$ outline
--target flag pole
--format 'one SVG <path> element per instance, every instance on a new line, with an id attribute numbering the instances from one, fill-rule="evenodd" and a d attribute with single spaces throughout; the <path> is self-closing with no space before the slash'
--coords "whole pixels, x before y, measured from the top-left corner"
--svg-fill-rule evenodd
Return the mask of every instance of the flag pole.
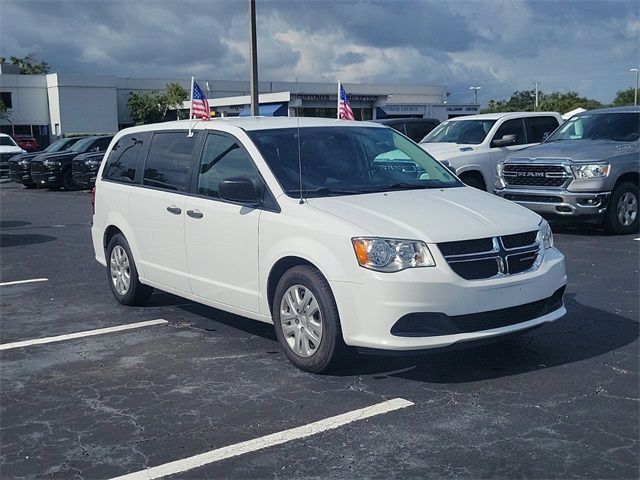
<path id="1" fill-rule="evenodd" d="M 339 79 L 338 84 L 338 89 L 337 108 L 337 119 L 340 119 L 340 101 L 341 83 Z"/>
<path id="2" fill-rule="evenodd" d="M 188 137 L 192 137 L 193 136 L 192 129 L 192 121 L 193 113 L 192 115 L 193 104 L 193 100 L 194 80 L 194 76 L 191 76 L 190 97 L 189 119 L 189 128 Z"/>

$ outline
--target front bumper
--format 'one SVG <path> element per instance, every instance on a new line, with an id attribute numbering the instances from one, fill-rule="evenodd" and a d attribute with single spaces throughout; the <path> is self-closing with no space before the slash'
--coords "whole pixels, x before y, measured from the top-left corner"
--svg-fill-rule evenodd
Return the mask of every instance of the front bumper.
<path id="1" fill-rule="evenodd" d="M 457 343 L 487 339 L 529 329 L 542 324 L 556 320 L 567 312 L 561 302 L 541 315 L 515 323 L 505 324 L 498 319 L 488 319 L 486 313 L 500 315 L 505 313 L 496 311 L 525 305 L 551 298 L 566 285 L 564 258 L 560 252 L 553 248 L 546 250 L 544 260 L 537 270 L 521 274 L 483 280 L 465 280 L 454 273 L 435 247 L 431 247 L 437 267 L 409 269 L 389 274 L 369 272 L 364 283 L 330 281 L 331 286 L 338 306 L 345 343 L 359 348 L 405 351 L 447 347 Z M 391 330 L 404 316 L 421 314 L 427 323 L 434 313 L 450 317 L 465 316 L 465 321 L 470 321 L 464 331 L 410 336 L 394 335 Z"/>
<path id="2" fill-rule="evenodd" d="M 74 171 L 73 174 L 73 178 L 74 184 L 78 187 L 82 189 L 89 189 L 95 186 L 96 179 L 97 175 L 97 172 L 78 173 Z"/>
<path id="3" fill-rule="evenodd" d="M 25 184 L 31 184 L 32 180 L 29 166 L 21 166 L 15 162 L 10 165 L 10 178 L 14 181 Z"/>
<path id="4" fill-rule="evenodd" d="M 48 187 L 61 187 L 63 184 L 64 171 L 46 171 L 37 173 L 32 171 L 31 176 L 34 184 L 40 185 Z"/>
<path id="5" fill-rule="evenodd" d="M 554 189 L 533 189 L 505 188 L 494 190 L 495 194 L 505 199 L 513 201 L 534 211 L 544 216 L 583 217 L 597 217 L 602 215 L 607 207 L 611 192 L 570 192 L 566 190 Z"/>

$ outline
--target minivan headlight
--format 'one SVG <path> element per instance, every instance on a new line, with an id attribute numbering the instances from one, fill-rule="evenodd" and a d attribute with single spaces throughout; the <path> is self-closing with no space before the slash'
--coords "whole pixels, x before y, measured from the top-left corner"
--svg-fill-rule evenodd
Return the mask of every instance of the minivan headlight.
<path id="1" fill-rule="evenodd" d="M 551 228 L 549 224 L 546 220 L 542 219 L 539 225 L 539 229 L 537 237 L 537 241 L 542 247 L 545 250 L 553 247 L 553 237 Z"/>
<path id="2" fill-rule="evenodd" d="M 360 237 L 351 239 L 359 265 L 365 268 L 382 272 L 395 272 L 410 268 L 435 266 L 435 262 L 427 245 L 423 241 L 370 237 Z"/>
<path id="3" fill-rule="evenodd" d="M 602 163 L 600 164 L 592 164 L 572 166 L 572 169 L 577 180 L 578 179 L 587 179 L 605 177 L 608 175 L 610 166 L 608 163 Z"/>

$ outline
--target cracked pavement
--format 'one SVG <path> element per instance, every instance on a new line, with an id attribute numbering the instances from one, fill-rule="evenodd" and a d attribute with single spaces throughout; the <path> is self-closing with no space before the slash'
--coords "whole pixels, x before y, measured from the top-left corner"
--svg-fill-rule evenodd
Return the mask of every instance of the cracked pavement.
<path id="1" fill-rule="evenodd" d="M 15 184 L 0 185 L 0 277 L 2 282 L 39 277 L 49 278 L 48 282 L 1 287 L 0 344 L 155 319 L 167 319 L 168 324 L 0 352 L 0 477 L 16 479 L 107 479 L 319 420 L 401 396 L 416 405 L 277 446 L 221 461 L 167 478 L 273 479 L 328 478 L 635 478 L 639 477 L 638 264 L 640 243 L 631 236 L 609 237 L 594 229 L 553 225 L 557 245 L 568 258 L 567 316 L 555 323 L 504 342 L 471 349 L 431 353 L 418 357 L 354 357 L 339 373 L 320 377 L 294 369 L 280 351 L 272 327 L 158 292 L 146 307 L 129 308 L 118 305 L 109 290 L 104 269 L 94 261 L 90 238 L 91 206 L 88 192 L 27 191 Z"/>

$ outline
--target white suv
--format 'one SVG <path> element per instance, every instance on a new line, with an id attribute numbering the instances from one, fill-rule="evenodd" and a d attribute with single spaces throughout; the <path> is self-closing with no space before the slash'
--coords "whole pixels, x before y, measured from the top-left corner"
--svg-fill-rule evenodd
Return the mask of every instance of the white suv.
<path id="1" fill-rule="evenodd" d="M 420 146 L 432 156 L 442 162 L 446 161 L 464 183 L 482 190 L 492 190 L 496 179 L 496 169 L 498 162 L 503 161 L 510 153 L 539 143 L 563 122 L 561 114 L 552 112 L 517 112 L 515 113 L 497 113 L 458 117 L 441 123 L 420 142 Z"/>
<path id="2" fill-rule="evenodd" d="M 410 140 L 390 128 L 373 123 L 304 118 L 225 118 L 196 124 L 193 136 L 187 134 L 188 121 L 174 122 L 123 129 L 114 139 L 97 176 L 92 234 L 96 258 L 107 270 L 110 287 L 118 301 L 129 306 L 148 301 L 153 287 L 236 314 L 274 324 L 277 337 L 289 360 L 306 371 L 321 372 L 334 367 L 349 346 L 365 349 L 406 351 L 448 346 L 455 343 L 485 339 L 529 329 L 557 319 L 566 313 L 562 297 L 566 282 L 564 258 L 553 246 L 550 226 L 535 213 L 516 204 L 466 186 Z"/>

